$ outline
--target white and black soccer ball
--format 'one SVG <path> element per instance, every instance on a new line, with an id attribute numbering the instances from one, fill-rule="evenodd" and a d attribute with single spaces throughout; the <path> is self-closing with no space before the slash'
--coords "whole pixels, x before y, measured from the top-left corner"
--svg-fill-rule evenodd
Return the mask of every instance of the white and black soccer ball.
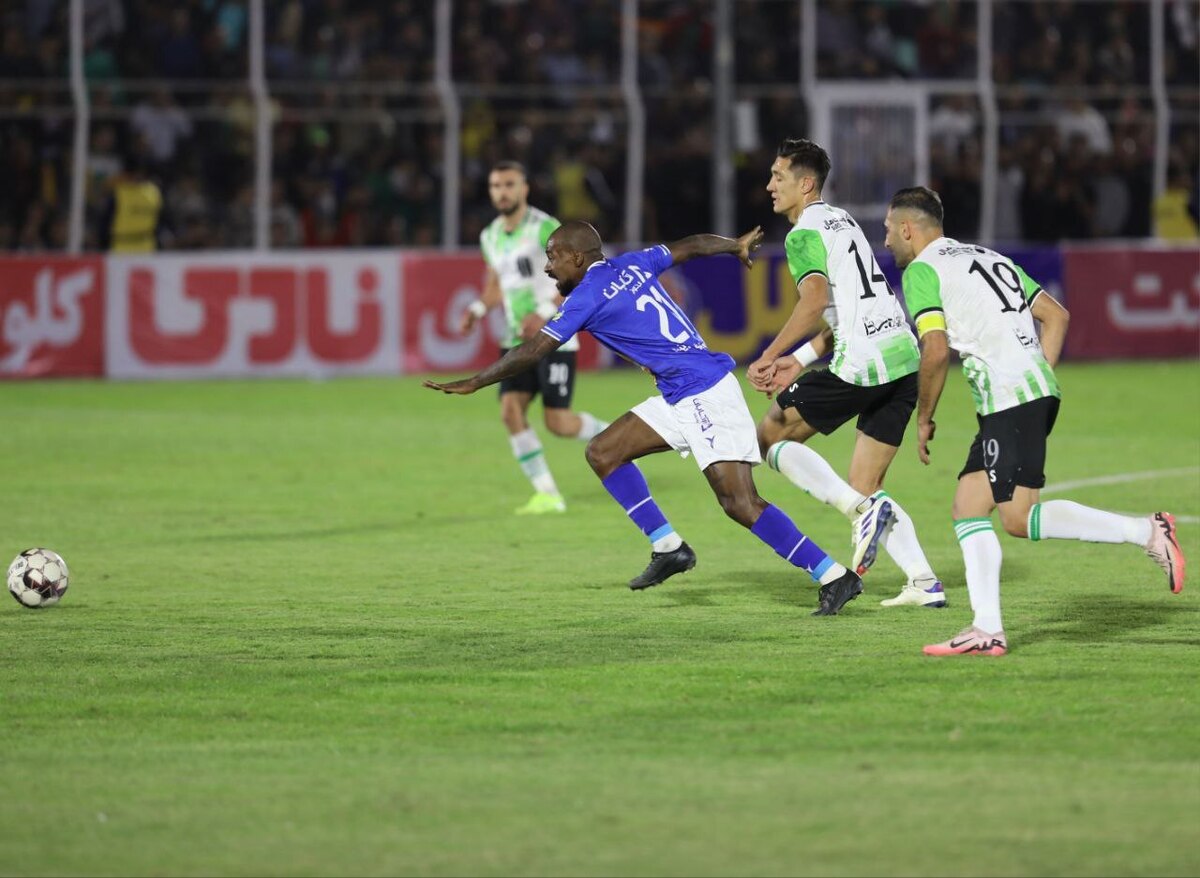
<path id="1" fill-rule="evenodd" d="M 31 548 L 20 553 L 9 566 L 7 576 L 8 589 L 15 599 L 24 606 L 30 608 L 39 608 L 56 604 L 67 590 L 69 579 L 68 568 L 62 557 L 52 550 L 41 548 Z"/>

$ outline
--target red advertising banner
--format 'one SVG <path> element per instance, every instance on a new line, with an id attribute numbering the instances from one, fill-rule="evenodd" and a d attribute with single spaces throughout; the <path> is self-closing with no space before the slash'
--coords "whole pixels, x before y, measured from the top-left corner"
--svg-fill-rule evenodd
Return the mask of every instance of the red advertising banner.
<path id="1" fill-rule="evenodd" d="M 477 254 L 405 254 L 402 261 L 402 287 L 404 306 L 402 347 L 404 352 L 403 371 L 409 373 L 434 372 L 450 373 L 479 371 L 496 359 L 504 331 L 504 319 L 500 309 L 494 309 L 469 334 L 461 335 L 458 330 L 462 314 L 470 303 L 480 296 L 485 269 L 483 259 Z M 601 360 L 599 346 L 589 334 L 581 332 L 578 362 L 581 368 L 594 368 Z"/>
<path id="2" fill-rule="evenodd" d="M 116 256 L 107 258 L 108 293 L 106 347 L 107 374 L 113 377 L 320 376 L 343 374 L 394 374 L 400 369 L 398 256 L 374 253 L 311 251 L 283 254 L 221 253 L 188 255 Z"/>
<path id="3" fill-rule="evenodd" d="M 102 258 L 19 258 L 0 259 L 0 377 L 96 376 L 103 374 L 103 326 L 104 274 Z"/>
<path id="4" fill-rule="evenodd" d="M 1066 247 L 1064 251 L 1064 286 L 1071 317 L 1065 349 L 1071 358 L 1108 358 L 1195 357 L 1200 355 L 1200 254 L 1194 250 Z"/>

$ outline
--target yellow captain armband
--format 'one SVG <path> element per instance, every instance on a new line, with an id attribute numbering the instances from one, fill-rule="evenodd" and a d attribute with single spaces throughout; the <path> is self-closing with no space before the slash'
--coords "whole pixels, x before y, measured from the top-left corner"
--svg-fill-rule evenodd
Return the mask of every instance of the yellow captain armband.
<path id="1" fill-rule="evenodd" d="M 917 315 L 916 322 L 918 337 L 922 337 L 928 332 L 932 330 L 937 330 L 946 331 L 946 324 L 943 310 L 938 309 L 930 309 L 924 311 Z"/>

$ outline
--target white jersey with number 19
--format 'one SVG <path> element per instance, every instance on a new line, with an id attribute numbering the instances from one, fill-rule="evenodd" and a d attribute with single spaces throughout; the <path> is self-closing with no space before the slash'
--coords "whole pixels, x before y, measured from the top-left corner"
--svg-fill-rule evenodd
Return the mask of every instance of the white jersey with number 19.
<path id="1" fill-rule="evenodd" d="M 949 344 L 963 356 L 963 370 L 972 391 L 978 415 L 987 415 L 1047 396 L 1061 396 L 1057 379 L 1043 354 L 1031 310 L 1034 299 L 1045 291 L 1012 260 L 987 248 L 942 237 L 929 243 L 903 273 L 903 288 L 906 304 L 915 321 L 920 336 L 937 329 L 947 332 Z"/>

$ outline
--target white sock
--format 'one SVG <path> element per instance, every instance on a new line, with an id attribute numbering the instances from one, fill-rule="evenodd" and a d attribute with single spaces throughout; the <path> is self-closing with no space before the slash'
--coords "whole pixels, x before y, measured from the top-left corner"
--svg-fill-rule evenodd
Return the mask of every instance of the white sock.
<path id="1" fill-rule="evenodd" d="M 585 412 L 581 412 L 577 414 L 581 420 L 581 427 L 580 431 L 575 438 L 586 442 L 607 428 L 609 424 L 596 418 L 592 414 Z"/>
<path id="2" fill-rule="evenodd" d="M 990 518 L 968 518 L 955 521 L 954 526 L 965 561 L 965 573 L 970 602 L 975 614 L 974 626 L 985 633 L 996 634 L 1003 630 L 1000 607 L 1000 574 L 1002 559 L 1001 547 L 992 525 Z"/>
<path id="3" fill-rule="evenodd" d="M 882 539 L 883 546 L 889 555 L 903 571 L 908 579 L 915 580 L 929 578 L 936 578 L 918 540 L 914 525 L 911 518 L 895 500 L 884 492 L 879 492 L 877 496 L 886 497 L 893 508 L 894 522 Z"/>
<path id="4" fill-rule="evenodd" d="M 785 476 L 795 485 L 822 502 L 835 507 L 844 514 L 852 518 L 857 516 L 857 508 L 866 498 L 840 478 L 824 458 L 804 444 L 788 440 L 784 440 L 771 445 L 767 453 L 768 465 Z"/>
<path id="5" fill-rule="evenodd" d="M 820 576 L 818 580 L 819 584 L 824 585 L 834 581 L 842 576 L 847 572 L 847 568 L 834 561 Z"/>
<path id="6" fill-rule="evenodd" d="M 681 537 L 675 532 L 671 531 L 672 532 L 656 540 L 652 541 L 652 551 L 657 553 L 670 552 L 679 548 L 682 543 Z"/>
<path id="7" fill-rule="evenodd" d="M 534 430 L 530 428 L 522 432 L 510 435 L 510 442 L 514 456 L 537 492 L 557 495 L 559 492 L 546 462 L 541 442 Z"/>
<path id="8" fill-rule="evenodd" d="M 1042 539 L 1071 539 L 1104 543 L 1130 543 L 1144 547 L 1148 544 L 1152 535 L 1152 527 L 1149 519 L 1121 515 L 1089 507 L 1067 500 L 1053 500 L 1031 506 L 1027 526 L 1030 540 L 1035 541 Z"/>

